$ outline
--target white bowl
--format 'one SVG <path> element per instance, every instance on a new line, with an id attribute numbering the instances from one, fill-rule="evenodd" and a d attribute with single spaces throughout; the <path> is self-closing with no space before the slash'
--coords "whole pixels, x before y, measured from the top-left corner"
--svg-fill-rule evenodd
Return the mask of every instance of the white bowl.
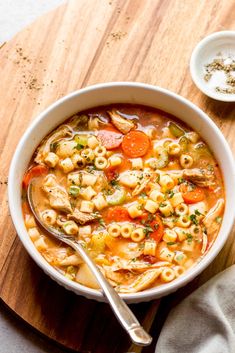
<path id="1" fill-rule="evenodd" d="M 235 31 L 221 31 L 212 34 L 206 37 L 201 41 L 197 45 L 193 51 L 190 62 L 190 70 L 192 78 L 197 87 L 205 94 L 210 97 L 214 99 L 226 102 L 235 102 L 235 94 L 226 94 L 215 91 L 213 84 L 212 79 L 207 83 L 204 78 L 205 72 L 205 65 L 212 62 L 218 54 L 218 53 L 222 53 L 224 57 L 231 55 L 235 58 Z"/>
<path id="2" fill-rule="evenodd" d="M 235 212 L 234 204 L 235 196 L 235 168 L 232 154 L 226 141 L 219 129 L 207 115 L 192 103 L 180 96 L 165 89 L 141 83 L 119 82 L 94 85 L 72 93 L 54 103 L 36 118 L 20 140 L 11 163 L 8 183 L 9 203 L 11 215 L 18 234 L 25 248 L 38 265 L 54 280 L 66 288 L 80 295 L 100 301 L 105 301 L 101 292 L 81 285 L 71 281 L 50 266 L 35 248 L 29 237 L 24 224 L 21 206 L 21 189 L 22 179 L 34 151 L 44 136 L 69 117 L 79 111 L 101 105 L 113 103 L 126 103 L 141 104 L 161 109 L 176 116 L 189 125 L 199 133 L 212 149 L 221 168 L 223 175 L 226 194 L 226 204 L 224 217 L 220 231 L 214 244 L 204 258 L 194 267 L 189 270 L 183 275 L 172 282 L 134 294 L 126 294 L 120 295 L 129 303 L 133 303 L 152 300 L 163 296 L 175 291 L 189 282 L 205 269 L 217 255 L 223 246 L 229 234 L 234 220 Z"/>

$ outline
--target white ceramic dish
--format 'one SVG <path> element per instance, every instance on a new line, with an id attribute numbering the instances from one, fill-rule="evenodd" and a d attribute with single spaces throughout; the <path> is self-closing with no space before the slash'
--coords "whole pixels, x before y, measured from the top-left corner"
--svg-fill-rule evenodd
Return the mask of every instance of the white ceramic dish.
<path id="1" fill-rule="evenodd" d="M 232 56 L 235 60 L 235 31 L 221 31 L 212 34 L 206 37 L 201 41 L 197 45 L 193 51 L 190 62 L 190 70 L 192 78 L 197 87 L 205 94 L 210 97 L 214 99 L 226 102 L 235 102 L 235 94 L 226 94 L 218 92 L 214 89 L 215 85 L 212 77 L 207 83 L 204 78 L 205 72 L 205 65 L 210 63 L 217 57 L 219 52 L 225 57 Z M 221 75 L 225 75 L 222 72 Z"/>
<path id="2" fill-rule="evenodd" d="M 104 301 L 102 293 L 96 290 L 85 287 L 69 280 L 49 265 L 36 249 L 28 236 L 23 219 L 21 205 L 21 187 L 22 179 L 32 155 L 35 149 L 45 135 L 70 116 L 79 111 L 93 107 L 113 103 L 137 103 L 158 108 L 168 112 L 180 118 L 201 134 L 204 140 L 209 144 L 215 155 L 223 173 L 226 195 L 226 205 L 224 217 L 220 232 L 214 244 L 206 256 L 194 267 L 174 281 L 139 293 L 121 295 L 129 303 L 148 301 L 163 296 L 175 291 L 193 279 L 209 265 L 222 248 L 228 236 L 232 226 L 235 214 L 234 202 L 235 198 L 235 168 L 232 154 L 226 141 L 221 132 L 208 116 L 190 102 L 176 94 L 162 88 L 140 83 L 122 82 L 118 83 L 112 83 L 100 84 L 82 89 L 72 93 L 57 101 L 40 114 L 33 122 L 22 137 L 15 152 L 10 168 L 8 187 L 10 212 L 17 232 L 25 248 L 38 265 L 52 278 L 64 287 L 88 298 Z"/>

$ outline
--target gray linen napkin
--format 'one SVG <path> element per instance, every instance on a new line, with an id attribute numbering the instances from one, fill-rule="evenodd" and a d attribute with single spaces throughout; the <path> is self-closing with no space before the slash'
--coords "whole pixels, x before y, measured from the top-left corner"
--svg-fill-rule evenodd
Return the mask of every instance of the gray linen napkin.
<path id="1" fill-rule="evenodd" d="M 235 265 L 229 268 L 217 275 L 185 299 L 176 307 L 171 311 L 162 329 L 156 348 L 155 353 L 235 353 Z"/>

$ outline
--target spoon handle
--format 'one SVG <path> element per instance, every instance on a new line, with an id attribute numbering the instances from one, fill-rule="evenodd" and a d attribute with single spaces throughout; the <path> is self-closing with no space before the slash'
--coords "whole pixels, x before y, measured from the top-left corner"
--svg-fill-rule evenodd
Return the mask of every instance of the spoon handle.
<path id="1" fill-rule="evenodd" d="M 127 332 L 134 343 L 138 345 L 145 346 L 149 345 L 152 341 L 152 337 L 148 334 L 140 324 L 137 319 L 122 298 L 118 294 L 115 290 L 109 283 L 103 275 L 99 269 L 90 257 L 86 252 L 82 245 L 76 242 L 68 240 L 69 245 L 75 249 L 80 255 L 84 261 L 89 267 L 93 274 L 96 278 L 106 297 L 111 307 L 117 318 L 123 327 Z"/>
<path id="2" fill-rule="evenodd" d="M 72 247 L 76 251 L 78 252 L 84 261 L 89 267 L 91 271 L 96 278 L 99 284 L 111 307 L 117 318 L 123 327 L 127 332 L 134 343 L 138 345 L 145 346 L 151 344 L 152 338 L 144 329 L 140 324 L 132 312 L 124 301 L 106 279 L 86 251 L 82 245 L 76 241 L 54 230 L 48 228 L 41 220 L 34 206 L 32 195 L 32 183 L 30 183 L 27 192 L 27 196 L 30 208 L 35 218 L 38 223 L 47 233 Z"/>

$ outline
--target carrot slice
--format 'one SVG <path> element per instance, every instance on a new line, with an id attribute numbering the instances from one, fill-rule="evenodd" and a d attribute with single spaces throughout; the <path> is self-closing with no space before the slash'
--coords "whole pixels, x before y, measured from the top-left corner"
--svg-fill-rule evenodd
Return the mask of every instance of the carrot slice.
<path id="1" fill-rule="evenodd" d="M 122 148 L 125 154 L 129 157 L 134 158 L 144 156 L 147 152 L 150 146 L 150 142 L 148 137 L 144 132 L 140 131 L 130 131 L 129 133 L 124 136 L 122 143 Z"/>
<path id="2" fill-rule="evenodd" d="M 196 203 L 204 200 L 205 198 L 205 194 L 203 189 L 199 187 L 195 186 L 193 189 L 190 185 L 186 184 L 181 184 L 180 186 L 180 190 L 182 194 L 183 200 L 184 198 L 185 203 L 190 204 Z"/>
<path id="3" fill-rule="evenodd" d="M 48 172 L 48 168 L 46 166 L 40 165 L 36 165 L 38 166 L 33 167 L 27 171 L 25 175 L 24 174 L 23 183 L 23 188 L 27 189 L 28 186 L 32 178 L 40 176 L 47 173 Z"/>
<path id="4" fill-rule="evenodd" d="M 98 132 L 98 137 L 102 144 L 107 150 L 111 150 L 116 148 L 119 147 L 122 141 L 123 135 L 117 130 L 112 127 L 107 127 L 107 128 Z"/>
<path id="5" fill-rule="evenodd" d="M 104 216 L 106 223 L 115 222 L 121 222 L 130 221 L 131 219 L 127 210 L 123 207 L 119 206 L 114 206 L 116 207 L 109 208 L 105 217 Z"/>

